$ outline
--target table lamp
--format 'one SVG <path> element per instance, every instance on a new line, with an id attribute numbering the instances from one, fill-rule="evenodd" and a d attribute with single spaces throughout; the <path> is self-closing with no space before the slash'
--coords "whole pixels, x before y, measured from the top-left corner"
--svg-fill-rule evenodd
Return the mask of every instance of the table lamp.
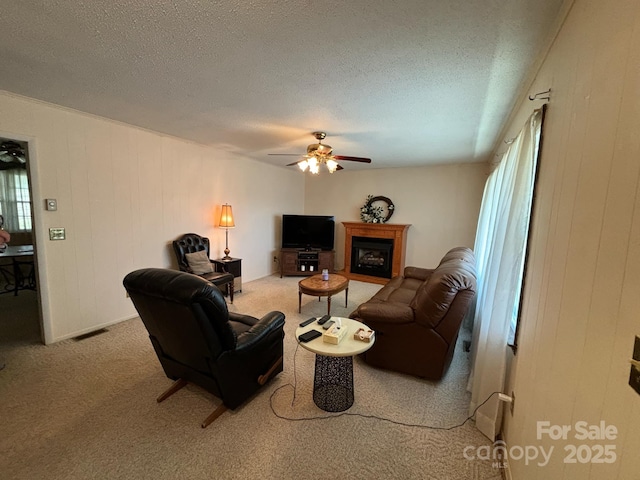
<path id="1" fill-rule="evenodd" d="M 226 229 L 226 240 L 223 260 L 230 260 L 231 258 L 229 255 L 230 251 L 228 247 L 228 232 L 229 228 L 234 228 L 235 226 L 232 210 L 231 206 L 227 204 L 222 205 L 219 227 Z"/>

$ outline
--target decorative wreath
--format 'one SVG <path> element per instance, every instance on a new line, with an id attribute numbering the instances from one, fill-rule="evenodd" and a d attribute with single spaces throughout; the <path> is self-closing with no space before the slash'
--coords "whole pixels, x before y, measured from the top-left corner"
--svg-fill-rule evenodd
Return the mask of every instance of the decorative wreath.
<path id="1" fill-rule="evenodd" d="M 360 210 L 360 217 L 363 222 L 368 223 L 386 223 L 391 217 L 395 208 L 393 203 L 389 198 L 382 196 L 376 196 L 368 195 L 364 206 Z M 376 202 L 383 202 L 386 206 L 375 205 Z"/>

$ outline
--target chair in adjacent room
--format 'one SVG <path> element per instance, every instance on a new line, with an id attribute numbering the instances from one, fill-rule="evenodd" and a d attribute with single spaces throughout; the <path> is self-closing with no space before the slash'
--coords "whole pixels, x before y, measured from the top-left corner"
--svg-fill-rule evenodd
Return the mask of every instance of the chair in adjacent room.
<path id="1" fill-rule="evenodd" d="M 226 270 L 224 263 L 220 261 L 210 259 L 210 243 L 208 238 L 192 233 L 188 233 L 183 235 L 173 242 L 173 247 L 177 260 L 179 268 L 181 271 L 198 275 L 215 285 L 222 290 L 227 292 L 231 303 L 233 303 L 234 295 L 234 276 Z"/>
<path id="2" fill-rule="evenodd" d="M 270 379 L 283 370 L 283 345 L 285 316 L 282 312 L 272 311 L 260 318 L 229 312 L 221 291 L 204 279 L 194 275 L 167 269 L 147 268 L 131 272 L 124 278 L 123 283 L 148 332 L 154 349 L 167 377 L 175 381 L 170 387 L 156 399 L 159 403 L 189 383 L 197 385 L 214 394 L 222 400 L 222 404 L 202 422 L 203 429 L 228 409 L 235 409 L 255 393 Z"/>

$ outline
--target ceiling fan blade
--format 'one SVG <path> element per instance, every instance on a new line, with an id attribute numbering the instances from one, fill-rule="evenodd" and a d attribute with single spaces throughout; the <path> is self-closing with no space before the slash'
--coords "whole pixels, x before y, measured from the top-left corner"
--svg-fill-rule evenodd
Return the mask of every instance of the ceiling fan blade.
<path id="1" fill-rule="evenodd" d="M 298 165 L 299 162 L 295 162 L 291 163 L 284 166 L 289 166 Z"/>
<path id="2" fill-rule="evenodd" d="M 369 158 L 357 157 L 347 156 L 335 155 L 332 157 L 336 160 L 340 160 L 353 161 L 365 163 L 371 163 L 372 160 Z"/>
<path id="3" fill-rule="evenodd" d="M 338 165 L 337 164 L 336 170 L 338 171 L 344 169 L 342 166 Z"/>

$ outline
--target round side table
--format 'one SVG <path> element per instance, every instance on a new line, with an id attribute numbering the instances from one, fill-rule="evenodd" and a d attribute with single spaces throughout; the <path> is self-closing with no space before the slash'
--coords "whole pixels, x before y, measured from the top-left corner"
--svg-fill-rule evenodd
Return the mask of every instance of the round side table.
<path id="1" fill-rule="evenodd" d="M 342 323 L 342 327 L 347 329 L 345 336 L 338 344 L 325 343 L 321 336 L 307 343 L 298 341 L 302 347 L 316 354 L 315 365 L 313 397 L 315 404 L 324 411 L 333 412 L 345 411 L 354 404 L 353 356 L 365 352 L 374 345 L 375 335 L 367 342 L 354 339 L 354 333 L 361 328 L 370 330 L 365 324 L 352 319 L 337 317 L 331 317 L 337 323 L 339 318 Z M 304 327 L 299 327 L 296 331 L 296 338 L 307 331 L 315 329 L 323 333 L 323 327 L 314 322 Z"/>

